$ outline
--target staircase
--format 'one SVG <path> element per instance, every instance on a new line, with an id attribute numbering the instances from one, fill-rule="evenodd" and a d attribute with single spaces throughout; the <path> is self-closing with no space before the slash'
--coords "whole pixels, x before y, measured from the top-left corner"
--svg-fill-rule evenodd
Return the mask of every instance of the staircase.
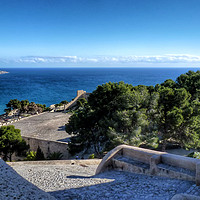
<path id="1" fill-rule="evenodd" d="M 119 157 L 113 158 L 112 161 L 114 168 L 121 171 L 126 171 L 134 173 L 149 174 L 150 176 L 150 165 L 139 161 L 131 158 L 120 156 Z"/>
<path id="2" fill-rule="evenodd" d="M 104 171 L 112 169 L 116 170 L 142 174 L 154 176 L 159 176 L 196 182 L 197 185 L 200 185 L 200 160 L 172 154 L 169 154 L 165 152 L 154 151 L 152 150 L 135 147 L 124 145 L 120 145 L 111 151 L 103 158 L 96 171 L 96 174 L 100 173 Z"/>

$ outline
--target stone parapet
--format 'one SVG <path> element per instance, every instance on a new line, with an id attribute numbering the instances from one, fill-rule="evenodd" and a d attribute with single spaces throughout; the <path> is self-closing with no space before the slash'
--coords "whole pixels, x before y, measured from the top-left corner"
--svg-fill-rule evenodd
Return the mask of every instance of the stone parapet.
<path id="1" fill-rule="evenodd" d="M 200 185 L 200 160 L 192 158 L 171 154 L 164 152 L 155 151 L 147 149 L 141 148 L 125 145 L 120 145 L 115 148 L 106 154 L 107 155 L 103 158 L 96 171 L 96 175 L 110 169 L 115 169 L 119 170 L 145 174 L 149 175 L 153 175 L 173 178 L 191 181 L 195 181 L 197 185 Z"/>

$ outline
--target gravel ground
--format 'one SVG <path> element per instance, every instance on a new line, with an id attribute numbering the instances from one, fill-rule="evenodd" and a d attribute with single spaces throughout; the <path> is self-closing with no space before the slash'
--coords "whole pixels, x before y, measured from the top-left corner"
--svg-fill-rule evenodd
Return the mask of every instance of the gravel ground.
<path id="1" fill-rule="evenodd" d="M 50 195 L 47 193 L 46 193 L 17 174 L 13 169 L 0 159 L 0 200 L 11 200 L 15 199 L 26 200 L 54 200 L 55 198 Z"/>
<path id="2" fill-rule="evenodd" d="M 66 138 L 72 137 L 66 133 L 64 125 L 68 122 L 70 115 L 66 113 L 58 112 L 50 113 L 52 112 L 48 112 L 37 115 L 25 118 L 17 122 L 11 124 L 13 125 L 17 128 L 21 130 L 22 137 L 23 136 L 27 136 L 35 138 L 50 140 L 55 141 L 59 140 L 60 141 L 65 141 L 69 140 Z"/>
<path id="3" fill-rule="evenodd" d="M 12 166 L 20 175 L 26 179 L 34 184 L 41 189 L 47 192 L 53 196 L 57 199 L 78 199 L 76 200 L 83 199 L 121 199 L 130 199 L 141 200 L 145 199 L 154 200 L 164 200 L 171 199 L 175 194 L 182 193 L 197 195 L 200 195 L 200 188 L 196 186 L 193 182 L 171 179 L 159 177 L 155 177 L 125 172 L 113 171 L 105 172 L 95 176 L 95 172 L 97 165 L 34 165 L 28 164 L 30 165 L 19 166 L 21 165 Z"/>

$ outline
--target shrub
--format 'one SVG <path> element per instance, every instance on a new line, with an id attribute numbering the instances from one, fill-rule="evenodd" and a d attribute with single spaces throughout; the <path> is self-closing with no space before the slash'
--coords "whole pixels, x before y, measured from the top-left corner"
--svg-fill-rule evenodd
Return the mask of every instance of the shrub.
<path id="1" fill-rule="evenodd" d="M 61 160 L 63 156 L 63 155 L 59 150 L 58 152 L 54 152 L 49 154 L 48 159 L 51 160 Z"/>
<path id="2" fill-rule="evenodd" d="M 44 154 L 41 149 L 40 146 L 38 146 L 36 154 L 36 159 L 34 160 L 45 160 Z"/>
<path id="3" fill-rule="evenodd" d="M 36 160 L 36 151 L 31 151 L 27 152 L 27 158 L 26 156 L 25 161 L 32 161 Z"/>
<path id="4" fill-rule="evenodd" d="M 89 159 L 94 159 L 95 157 L 94 153 L 93 155 L 92 153 L 90 156 L 89 154 Z"/>
<path id="5" fill-rule="evenodd" d="M 188 154 L 187 158 L 188 157 L 190 157 L 200 159 L 200 152 L 195 152 Z"/>

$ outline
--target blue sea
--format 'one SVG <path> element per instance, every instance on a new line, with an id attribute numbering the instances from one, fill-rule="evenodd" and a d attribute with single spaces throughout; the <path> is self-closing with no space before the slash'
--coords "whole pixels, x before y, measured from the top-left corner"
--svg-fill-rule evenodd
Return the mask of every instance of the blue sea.
<path id="1" fill-rule="evenodd" d="M 63 100 L 69 101 L 76 96 L 76 91 L 81 89 L 91 93 L 97 86 L 110 81 L 115 82 L 123 81 L 127 83 L 131 84 L 135 86 L 140 84 L 145 85 L 156 85 L 157 83 L 161 83 L 167 79 L 175 80 L 180 74 L 185 73 L 190 70 L 196 71 L 198 69 L 180 68 L 63 68 L 19 68 L 10 68 L 8 69 L 0 69 L 9 72 L 8 74 L 0 74 L 0 114 L 3 114 L 6 107 L 6 103 L 8 103 L 10 99 L 16 99 L 23 100 L 27 99 L 31 102 L 32 101 L 38 103 L 45 104 L 48 106 L 52 104 L 58 103 Z"/>

